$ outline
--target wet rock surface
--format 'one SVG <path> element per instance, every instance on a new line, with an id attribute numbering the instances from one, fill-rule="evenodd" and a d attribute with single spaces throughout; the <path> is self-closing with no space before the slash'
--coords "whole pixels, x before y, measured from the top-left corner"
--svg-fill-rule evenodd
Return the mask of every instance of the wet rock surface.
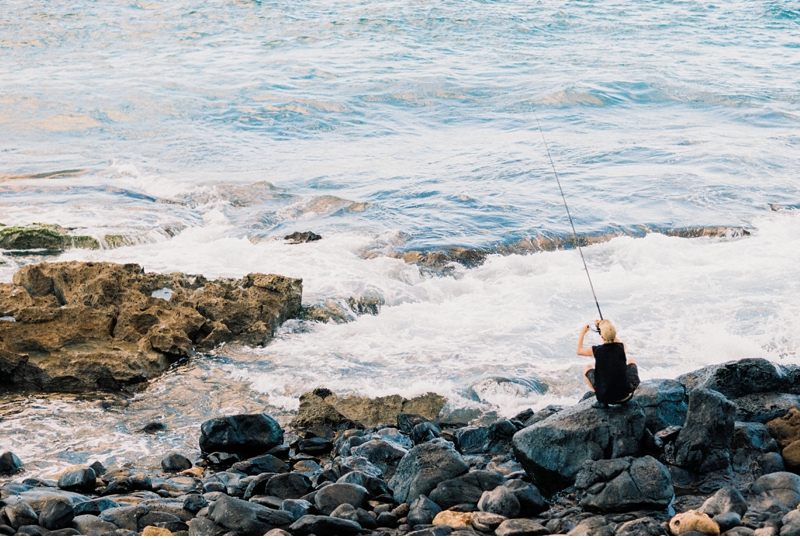
<path id="1" fill-rule="evenodd" d="M 194 463 L 178 453 L 165 454 L 160 469 L 151 471 L 94 464 L 67 469 L 55 480 L 6 475 L 0 481 L 0 534 L 101 535 L 460 535 L 533 536 L 557 534 L 575 536 L 642 535 L 794 535 L 800 532 L 800 477 L 784 466 L 784 453 L 796 443 L 800 413 L 792 409 L 763 421 L 739 421 L 736 400 L 747 399 L 740 376 L 757 373 L 755 389 L 795 390 L 785 382 L 789 368 L 770 369 L 760 361 L 745 360 L 742 367 L 726 364 L 684 376 L 684 382 L 655 381 L 630 405 L 597 410 L 588 402 L 467 426 L 440 424 L 432 409 L 393 407 L 394 418 L 371 411 L 395 399 L 358 399 L 349 418 L 335 408 L 344 421 L 332 422 L 330 413 L 309 414 L 301 425 L 282 426 L 265 413 L 210 418 L 198 431 L 201 456 Z M 12 473 L 24 470 L 23 463 L 5 456 Z M 331 394 L 323 390 L 314 395 L 324 402 Z M 371 426 L 369 417 L 380 417 L 381 422 Z M 436 400 L 426 396 L 425 407 Z"/>
<path id="2" fill-rule="evenodd" d="M 276 275 L 250 274 L 241 279 L 221 279 L 210 281 L 199 275 L 146 273 L 139 265 L 86 262 L 58 262 L 24 266 L 13 276 L 13 283 L 0 284 L 0 364 L 0 385 L 17 390 L 72 392 L 134 388 L 163 372 L 177 359 L 190 356 L 195 350 L 208 350 L 223 342 L 237 341 L 250 345 L 264 345 L 285 320 L 297 316 L 301 306 L 302 281 Z"/>

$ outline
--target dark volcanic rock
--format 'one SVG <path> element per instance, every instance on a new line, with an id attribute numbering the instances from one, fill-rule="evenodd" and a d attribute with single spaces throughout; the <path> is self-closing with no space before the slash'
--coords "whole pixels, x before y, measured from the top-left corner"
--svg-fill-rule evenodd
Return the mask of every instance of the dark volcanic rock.
<path id="1" fill-rule="evenodd" d="M 488 433 L 488 427 L 464 427 L 455 431 L 456 444 L 457 450 L 463 454 L 479 454 L 483 453 L 484 449 L 488 444 L 489 440 Z"/>
<path id="2" fill-rule="evenodd" d="M 623 523 L 614 533 L 618 536 L 666 536 L 668 533 L 657 519 L 649 517 L 646 517 Z"/>
<path id="3" fill-rule="evenodd" d="M 424 495 L 419 495 L 410 505 L 407 517 L 407 522 L 411 527 L 424 524 L 431 524 L 436 515 L 442 511 L 441 507 Z"/>
<path id="4" fill-rule="evenodd" d="M 416 446 L 409 451 L 401 460 L 394 475 L 389 482 L 389 486 L 393 490 L 395 499 L 399 503 L 415 501 L 420 494 L 428 495 L 440 482 L 459 476 L 470 469 L 451 443 L 441 439 L 436 439 Z"/>
<path id="5" fill-rule="evenodd" d="M 193 467 L 192 462 L 186 457 L 177 453 L 171 453 L 162 459 L 161 464 L 162 470 L 165 472 L 180 472 L 189 469 Z"/>
<path id="6" fill-rule="evenodd" d="M 22 462 L 13 452 L 5 452 L 0 455 L 0 475 L 12 475 L 18 472 L 23 466 Z M 2 357 L 0 357 L 0 364 L 2 361 Z"/>
<path id="7" fill-rule="evenodd" d="M 800 503 L 800 476 L 789 472 L 775 472 L 761 477 L 752 485 L 750 495 L 750 507 L 761 511 L 770 512 L 776 510 L 782 512 L 797 508 Z"/>
<path id="8" fill-rule="evenodd" d="M 520 504 L 520 510 L 519 515 L 522 517 L 534 517 L 549 508 L 548 504 L 539 491 L 537 487 L 532 484 L 519 479 L 512 479 L 506 482 L 502 485 L 511 492 L 518 500 Z"/>
<path id="9" fill-rule="evenodd" d="M 609 460 L 588 461 L 576 478 L 575 486 L 581 493 L 581 504 L 585 509 L 616 513 L 645 508 L 662 509 L 668 506 L 674 495 L 671 477 L 666 467 L 652 457 L 647 456 L 639 458 L 629 457 Z"/>
<path id="10" fill-rule="evenodd" d="M 702 388 L 691 390 L 686 423 L 676 439 L 674 449 L 674 463 L 679 466 L 692 469 L 702 473 L 726 468 L 731 463 L 730 452 L 734 430 L 735 404 L 716 391 Z"/>
<path id="11" fill-rule="evenodd" d="M 702 388 L 716 391 L 728 398 L 732 399 L 755 393 L 762 393 L 782 390 L 785 383 L 784 375 L 781 369 L 767 360 L 759 358 L 747 358 L 706 367 L 680 376 L 678 380 L 685 385 L 689 392 Z"/>
<path id="12" fill-rule="evenodd" d="M 44 505 L 39 514 L 39 525 L 49 530 L 55 530 L 69 526 L 75 516 L 74 508 L 64 500 L 56 498 L 50 498 Z"/>
<path id="13" fill-rule="evenodd" d="M 138 531 L 138 519 L 150 512 L 149 508 L 141 503 L 137 505 L 123 506 L 109 509 L 102 511 L 99 518 L 115 525 L 115 526 L 133 531 Z"/>
<path id="14" fill-rule="evenodd" d="M 95 515 L 86 514 L 82 515 L 76 516 L 71 524 L 71 527 L 78 530 L 81 534 L 89 536 L 102 536 L 115 534 L 118 529 L 118 527 L 112 523 L 101 519 Z"/>
<path id="15" fill-rule="evenodd" d="M 22 526 L 29 525 L 38 524 L 38 518 L 35 512 L 30 505 L 24 502 L 11 504 L 5 506 L 5 515 L 11 526 L 16 529 Z"/>
<path id="16" fill-rule="evenodd" d="M 707 499 L 698 510 L 712 517 L 731 512 L 735 512 L 741 517 L 746 513 L 748 506 L 746 501 L 741 493 L 735 487 L 723 487 L 716 492 L 713 496 Z"/>
<path id="17" fill-rule="evenodd" d="M 347 483 L 361 486 L 367 490 L 372 498 L 382 495 L 391 495 L 391 491 L 385 481 L 381 479 L 366 473 L 358 471 L 353 471 L 344 475 L 335 482 L 340 483 Z"/>
<path id="18" fill-rule="evenodd" d="M 397 465 L 407 452 L 407 450 L 394 444 L 384 440 L 377 439 L 371 440 L 352 448 L 350 452 L 352 456 L 365 458 L 378 467 L 382 472 L 385 477 L 391 477 L 396 469 Z"/>
<path id="19" fill-rule="evenodd" d="M 188 531 L 190 536 L 212 536 L 221 535 L 224 531 L 224 529 L 217 525 L 210 519 L 203 517 L 196 517 L 188 522 L 189 529 Z"/>
<path id="20" fill-rule="evenodd" d="M 641 407 L 634 403 L 625 406 L 602 409 L 593 408 L 591 400 L 586 400 L 571 408 L 566 409 L 516 433 L 513 438 L 513 447 L 518 460 L 529 474 L 535 478 L 537 485 L 549 494 L 570 485 L 586 460 L 598 460 L 639 454 L 645 427 L 645 415 Z"/>
<path id="21" fill-rule="evenodd" d="M 208 517 L 217 525 L 241 534 L 252 535 L 262 535 L 275 527 L 283 528 L 288 526 L 294 521 L 290 512 L 266 508 L 258 504 L 236 499 L 223 494 L 209 506 Z"/>
<path id="22" fill-rule="evenodd" d="M 610 536 L 614 535 L 613 529 L 608 524 L 604 516 L 594 516 L 585 519 L 579 522 L 574 529 L 567 533 L 568 536 Z"/>
<path id="23" fill-rule="evenodd" d="M 800 395 L 785 393 L 770 392 L 766 393 L 757 393 L 746 395 L 733 400 L 737 406 L 737 421 L 748 422 L 756 422 L 765 423 L 776 418 L 783 417 L 793 408 L 800 408 Z"/>
<path id="24" fill-rule="evenodd" d="M 360 508 L 365 504 L 369 496 L 368 492 L 365 488 L 358 485 L 346 483 L 336 483 L 323 487 L 317 491 L 314 499 L 317 510 L 322 514 L 329 515 L 338 507 L 343 504 L 348 504 L 355 508 Z"/>
<path id="25" fill-rule="evenodd" d="M 313 505 L 308 501 L 301 499 L 294 500 L 290 499 L 283 501 L 280 507 L 281 510 L 291 513 L 294 519 L 297 520 L 309 513 Z"/>
<path id="26" fill-rule="evenodd" d="M 683 384 L 675 380 L 663 379 L 643 381 L 635 392 L 633 401 L 641 405 L 646 417 L 646 427 L 654 433 L 669 426 L 682 426 L 685 422 L 687 411 L 687 392 Z"/>
<path id="27" fill-rule="evenodd" d="M 512 519 L 518 516 L 520 512 L 520 503 L 513 493 L 503 486 L 499 486 L 491 491 L 484 492 L 478 503 L 479 510 L 483 512 L 496 514 Z"/>
<path id="28" fill-rule="evenodd" d="M 342 504 L 333 511 L 329 516 L 336 518 L 341 518 L 353 521 L 358 522 L 361 527 L 365 529 L 374 529 L 377 527 L 376 518 L 363 508 L 355 508 L 349 504 Z"/>
<path id="29" fill-rule="evenodd" d="M 349 520 L 327 516 L 305 515 L 295 522 L 289 527 L 289 531 L 294 535 L 320 535 L 324 536 L 341 535 L 359 535 L 362 530 L 361 526 L 356 522 Z"/>
<path id="30" fill-rule="evenodd" d="M 301 306 L 302 281 L 275 275 L 251 274 L 241 279 L 221 279 L 209 282 L 203 276 L 146 274 L 139 265 L 90 262 L 43 263 L 23 266 L 13 277 L 13 284 L 0 283 L 0 309 L 14 320 L 0 320 L 0 384 L 15 388 L 42 391 L 77 392 L 89 390 L 116 390 L 133 388 L 166 371 L 176 359 L 189 356 L 197 349 L 208 350 L 223 342 L 238 341 L 251 345 L 263 345 L 284 321 L 299 314 Z"/>
<path id="31" fill-rule="evenodd" d="M 462 504 L 477 504 L 484 492 L 477 475 L 473 472 L 462 476 L 447 480 L 440 483 L 430 492 L 429 497 L 432 500 L 443 509 L 449 509 L 454 506 Z"/>
<path id="32" fill-rule="evenodd" d="M 88 493 L 93 493 L 96 485 L 96 475 L 95 470 L 89 467 L 81 466 L 69 470 L 62 474 L 58 481 L 58 488 L 66 490 Z"/>
<path id="33" fill-rule="evenodd" d="M 289 243 L 293 244 L 306 243 L 320 240 L 323 237 L 311 231 L 302 232 L 296 231 L 291 234 L 285 236 L 283 240 L 288 240 Z"/>
<path id="34" fill-rule="evenodd" d="M 85 502 L 81 502 L 74 505 L 75 516 L 87 514 L 96 516 L 107 509 L 108 509 L 120 506 L 115 501 L 108 498 L 96 498 Z"/>
<path id="35" fill-rule="evenodd" d="M 264 491 L 266 495 L 274 496 L 281 499 L 298 499 L 304 496 L 310 492 L 312 485 L 311 480 L 304 475 L 294 472 L 279 474 L 271 477 L 267 482 Z"/>
<path id="36" fill-rule="evenodd" d="M 230 467 L 231 471 L 244 473 L 248 475 L 256 475 L 264 473 L 284 473 L 289 471 L 289 466 L 282 460 L 270 454 L 266 454 L 239 462 Z"/>
<path id="37" fill-rule="evenodd" d="M 283 443 L 283 431 L 277 421 L 267 414 L 244 414 L 240 415 L 220 417 L 204 422 L 201 427 L 200 448 L 205 453 L 220 451 L 235 453 L 240 456 L 254 456 L 264 453 L 270 449 Z"/>

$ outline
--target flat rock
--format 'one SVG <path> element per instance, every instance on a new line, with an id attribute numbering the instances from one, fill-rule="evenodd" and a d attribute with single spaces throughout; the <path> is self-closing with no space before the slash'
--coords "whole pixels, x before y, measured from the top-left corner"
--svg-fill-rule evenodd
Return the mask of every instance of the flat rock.
<path id="1" fill-rule="evenodd" d="M 301 498 L 311 491 L 312 483 L 310 479 L 304 475 L 294 472 L 279 474 L 270 477 L 265 486 L 264 490 L 264 494 L 277 497 L 283 499 L 296 499 Z"/>
<path id="2" fill-rule="evenodd" d="M 265 454 L 241 461 L 231 466 L 231 471 L 244 473 L 248 475 L 256 475 L 264 473 L 284 473 L 289 471 L 289 466 L 282 460 L 270 454 Z"/>
<path id="3" fill-rule="evenodd" d="M 614 535 L 613 529 L 608 524 L 604 516 L 593 516 L 580 521 L 572 530 L 567 533 L 568 536 L 609 536 Z"/>
<path id="4" fill-rule="evenodd" d="M 359 535 L 362 530 L 361 526 L 356 522 L 349 520 L 327 516 L 307 515 L 302 517 L 292 524 L 288 529 L 294 535 Z"/>
<path id="5" fill-rule="evenodd" d="M 800 476 L 789 472 L 775 472 L 761 477 L 752 484 L 750 495 L 750 504 L 751 508 L 767 512 L 779 511 L 784 512 L 795 509 L 800 503 Z"/>
<path id="6" fill-rule="evenodd" d="M 389 487 L 393 490 L 395 499 L 399 503 L 415 501 L 419 495 L 428 495 L 439 483 L 466 473 L 470 469 L 451 443 L 437 438 L 414 447 L 402 458 L 395 473 L 389 482 Z"/>
<path id="7" fill-rule="evenodd" d="M 550 534 L 550 531 L 544 526 L 532 520 L 526 519 L 508 519 L 499 524 L 494 533 L 498 536 L 538 536 Z"/>
<path id="8" fill-rule="evenodd" d="M 638 404 L 632 403 L 626 406 L 598 409 L 592 407 L 592 401 L 588 399 L 517 432 L 514 436 L 512 442 L 517 459 L 540 488 L 545 489 L 547 494 L 556 492 L 572 484 L 576 476 L 586 461 L 620 457 L 639 454 L 645 427 L 645 413 Z"/>
<path id="9" fill-rule="evenodd" d="M 261 345 L 271 338 L 279 325 L 300 312 L 303 281 L 275 275 L 250 274 L 241 279 L 221 279 L 211 282 L 197 275 L 145 273 L 139 265 L 96 262 L 43 262 L 21 267 L 10 284 L 0 284 L 0 304 L 13 320 L 0 320 L 0 332 L 5 337 L 0 346 L 0 383 L 17 389 L 68 392 L 133 389 L 166 371 L 175 360 L 192 355 L 196 349 L 208 350 L 222 342 L 238 341 L 250 345 Z"/>
<path id="10" fill-rule="evenodd" d="M 503 521 L 508 520 L 505 516 L 485 512 L 478 511 L 471 513 L 471 520 L 470 524 L 477 530 L 483 533 L 489 533 L 495 530 Z"/>
<path id="11" fill-rule="evenodd" d="M 76 516 L 71 524 L 71 527 L 78 530 L 81 534 L 89 536 L 99 536 L 114 535 L 117 533 L 118 527 L 112 523 L 104 520 L 96 516 L 87 514 Z"/>
<path id="12" fill-rule="evenodd" d="M 754 393 L 742 396 L 733 400 L 737 406 L 737 421 L 746 422 L 755 422 L 766 423 L 776 418 L 783 417 L 794 408 L 800 408 L 800 395 L 790 393 L 774 392 L 769 392 L 765 393 Z"/>

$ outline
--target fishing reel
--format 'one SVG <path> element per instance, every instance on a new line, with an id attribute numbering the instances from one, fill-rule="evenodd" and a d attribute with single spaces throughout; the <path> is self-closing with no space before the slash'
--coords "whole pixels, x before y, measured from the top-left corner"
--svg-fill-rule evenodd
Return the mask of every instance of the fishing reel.
<path id="1" fill-rule="evenodd" d="M 587 324 L 587 328 L 588 328 L 592 331 L 596 332 L 597 334 L 601 334 L 599 325 L 600 321 L 601 320 L 595 320 L 593 324 Z"/>

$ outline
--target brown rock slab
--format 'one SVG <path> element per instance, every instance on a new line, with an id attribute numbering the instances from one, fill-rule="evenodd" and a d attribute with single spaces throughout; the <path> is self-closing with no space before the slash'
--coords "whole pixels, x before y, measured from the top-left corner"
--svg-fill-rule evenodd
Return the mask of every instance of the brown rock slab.
<path id="1" fill-rule="evenodd" d="M 0 384 L 17 389 L 69 392 L 133 388 L 162 373 L 177 359 L 189 356 L 196 350 L 208 350 L 223 342 L 237 341 L 250 345 L 265 344 L 284 321 L 297 315 L 301 306 L 302 281 L 276 275 L 250 274 L 240 279 L 221 279 L 210 281 L 199 275 L 146 273 L 139 265 L 89 262 L 45 263 L 23 266 L 13 277 L 13 284 L 0 284 L 0 316 L 10 318 L 0 321 Z"/>

